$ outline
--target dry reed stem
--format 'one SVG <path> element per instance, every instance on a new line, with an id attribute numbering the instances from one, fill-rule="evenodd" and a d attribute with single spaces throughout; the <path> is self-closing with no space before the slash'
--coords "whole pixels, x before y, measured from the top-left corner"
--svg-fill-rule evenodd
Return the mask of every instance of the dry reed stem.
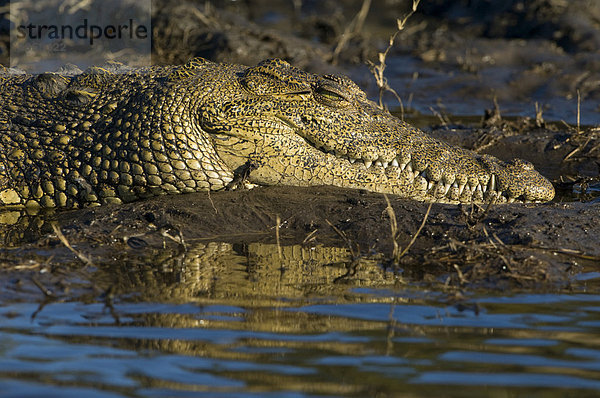
<path id="1" fill-rule="evenodd" d="M 399 258 L 403 257 L 408 251 L 415 242 L 417 238 L 422 230 L 427 220 L 430 213 L 431 207 L 432 209 L 433 202 L 430 202 L 427 210 L 424 216 L 421 224 L 418 230 L 416 231 L 411 240 L 404 250 L 400 253 Z"/>
<path id="2" fill-rule="evenodd" d="M 277 214 L 276 217 L 276 224 L 275 229 L 276 241 L 278 253 L 278 255 L 280 262 L 283 260 L 282 249 L 280 243 L 280 229 L 281 219 L 279 214 Z"/>
<path id="3" fill-rule="evenodd" d="M 318 227 L 317 229 L 315 229 L 307 235 L 304 239 L 302 243 L 304 245 L 308 244 L 310 242 L 315 239 L 315 236 L 318 231 Z"/>
<path id="4" fill-rule="evenodd" d="M 351 241 L 344 232 L 340 230 L 327 219 L 325 219 L 325 220 L 329 226 L 333 229 L 336 234 L 342 238 L 346 244 L 349 250 L 352 257 L 353 262 L 356 262 L 359 258 L 359 251 L 355 251 Z"/>
<path id="5" fill-rule="evenodd" d="M 211 196 L 211 191 L 210 188 L 207 192 L 208 198 L 215 212 L 215 214 L 218 214 L 218 212 L 217 208 L 216 208 Z"/>
<path id="6" fill-rule="evenodd" d="M 576 119 L 577 117 L 576 124 L 577 122 L 576 131 L 576 135 L 582 134 L 580 126 L 580 109 L 581 97 L 579 89 L 577 91 L 577 112 Z M 592 136 L 590 135 L 584 144 L 580 145 L 564 157 L 563 161 L 569 160 L 570 158 L 578 152 L 584 149 L 592 139 Z M 566 123 L 567 127 L 572 128 Z"/>
<path id="7" fill-rule="evenodd" d="M 456 264 L 452 264 L 457 273 L 459 280 L 460 284 L 466 284 L 469 282 L 467 278 L 465 278 L 465 277 L 459 266 Z"/>
<path id="8" fill-rule="evenodd" d="M 579 134 L 581 133 L 580 126 L 580 106 L 581 98 L 579 89 L 577 89 L 577 134 Z"/>
<path id="9" fill-rule="evenodd" d="M 433 115 L 437 117 L 440 121 L 444 129 L 448 129 L 450 122 L 451 121 L 440 112 L 436 110 L 432 107 L 430 106 L 429 108 Z"/>
<path id="10" fill-rule="evenodd" d="M 387 195 L 383 194 L 387 204 L 386 210 L 390 219 L 390 225 L 392 240 L 393 247 L 393 251 L 392 255 L 395 262 L 397 262 L 405 255 L 415 242 L 417 238 L 422 230 L 427 220 L 431 209 L 434 202 L 430 202 L 421 224 L 418 229 L 412 237 L 408 245 L 400 253 L 400 247 L 398 244 L 397 240 L 399 233 L 396 215 Z"/>
<path id="11" fill-rule="evenodd" d="M 535 118 L 537 127 L 541 127 L 544 126 L 543 111 L 543 107 L 539 105 L 539 104 L 536 100 L 535 105 L 535 112 L 536 116 Z"/>
<path id="12" fill-rule="evenodd" d="M 404 119 L 404 106 L 402 100 L 395 90 L 390 87 L 384 73 L 386 66 L 386 59 L 389 52 L 393 46 L 396 38 L 400 31 L 404 30 L 407 20 L 415 13 L 420 0 L 413 0 L 412 10 L 402 18 L 397 18 L 397 31 L 390 37 L 388 46 L 384 52 L 380 52 L 378 55 L 379 64 L 377 65 L 370 61 L 368 61 L 369 67 L 371 72 L 374 76 L 379 90 L 379 106 L 383 108 L 383 95 L 385 91 L 390 92 L 393 94 L 400 104 L 401 110 L 401 119 Z"/>
<path id="13" fill-rule="evenodd" d="M 399 246 L 397 241 L 398 233 L 399 233 L 397 225 L 397 220 L 395 212 L 389 200 L 388 196 L 385 193 L 384 195 L 387 205 L 386 210 L 388 215 L 390 219 L 390 225 L 393 248 L 393 252 L 392 255 L 394 259 L 398 258 L 399 252 Z"/>
<path id="14" fill-rule="evenodd" d="M 48 298 L 55 298 L 56 296 L 52 291 L 44 286 L 36 277 L 32 277 L 31 280 L 33 284 L 37 286 L 44 295 Z"/>
<path id="15" fill-rule="evenodd" d="M 565 161 L 569 160 L 572 156 L 581 151 L 588 145 L 592 138 L 592 135 L 590 134 L 585 142 L 586 143 L 581 144 L 576 148 L 573 150 L 563 158 L 563 161 Z M 579 129 L 578 132 L 579 134 Z"/>
<path id="16" fill-rule="evenodd" d="M 333 65 L 337 64 L 339 56 L 341 52 L 346 46 L 350 39 L 355 36 L 361 31 L 363 26 L 371 4 L 371 0 L 364 0 L 359 11 L 353 19 L 347 26 L 340 38 L 332 54 L 331 61 Z"/>
<path id="17" fill-rule="evenodd" d="M 89 266 L 93 266 L 94 265 L 90 258 L 82 253 L 73 248 L 64 235 L 57 224 L 53 222 L 51 225 L 54 231 L 58 238 L 63 244 L 68 249 L 73 253 L 84 263 Z"/>

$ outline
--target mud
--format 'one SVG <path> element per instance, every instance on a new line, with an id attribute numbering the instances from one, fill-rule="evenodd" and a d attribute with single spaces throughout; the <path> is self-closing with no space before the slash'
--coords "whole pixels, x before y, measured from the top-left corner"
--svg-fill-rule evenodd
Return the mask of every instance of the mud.
<path id="1" fill-rule="evenodd" d="M 52 283 L 65 284 L 65 274 L 89 281 L 97 280 L 93 273 L 114 264 L 148 263 L 160 270 L 161 259 L 182 258 L 207 244 L 228 244 L 241 249 L 256 242 L 282 248 L 302 247 L 309 251 L 318 248 L 337 248 L 344 253 L 318 265 L 324 269 L 332 263 L 340 263 L 350 272 L 362 259 L 374 262 L 376 269 L 392 271 L 406 282 L 441 287 L 480 289 L 529 289 L 556 290 L 569 289 L 573 276 L 600 261 L 600 249 L 598 245 L 600 208 L 584 203 L 553 203 L 541 205 L 501 205 L 488 208 L 434 204 L 415 242 L 401 258 L 395 258 L 390 214 L 384 196 L 373 193 L 324 187 L 305 188 L 285 187 L 268 187 L 244 191 L 203 193 L 165 197 L 114 207 L 109 206 L 47 215 L 39 231 L 31 229 L 19 237 L 21 241 L 16 248 L 2 250 L 3 278 L 16 276 L 8 270 L 21 269 L 17 283 L 31 284 L 30 276 L 51 278 L 57 271 L 61 276 Z M 395 239 L 401 250 L 407 247 L 423 221 L 429 204 L 390 197 L 390 201 L 398 226 Z M 51 219 L 60 229 L 66 240 L 61 240 L 50 225 Z M 22 218 L 22 226 L 36 218 L 31 216 Z M 190 266 L 189 260 L 180 260 L 180 266 Z M 22 274 L 30 266 L 32 275 Z M 66 249 L 66 241 L 73 250 Z M 40 266 L 47 271 L 40 274 Z"/>

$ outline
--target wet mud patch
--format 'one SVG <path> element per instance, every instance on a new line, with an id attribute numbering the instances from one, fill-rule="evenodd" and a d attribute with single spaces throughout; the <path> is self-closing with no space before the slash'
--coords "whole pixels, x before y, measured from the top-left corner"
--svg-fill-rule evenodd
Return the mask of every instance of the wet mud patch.
<path id="1" fill-rule="evenodd" d="M 433 204 L 420 232 L 429 204 L 390 197 L 391 214 L 384 196 L 370 192 L 323 187 L 265 187 L 251 190 L 166 196 L 115 207 L 110 206 L 59 213 L 47 218 L 36 236 L 29 234 L 29 243 L 2 250 L 2 282 L 11 298 L 42 294 L 49 298 L 75 295 L 109 299 L 117 292 L 138 291 L 133 286 L 164 284 L 180 290 L 192 285 L 186 295 L 210 291 L 211 281 L 223 280 L 231 269 L 243 265 L 227 260 L 233 256 L 248 258 L 247 268 L 257 260 L 263 265 L 254 270 L 256 279 L 264 278 L 266 284 L 285 275 L 295 278 L 286 286 L 296 286 L 300 294 L 309 294 L 310 288 L 352 284 L 357 286 L 406 283 L 450 291 L 487 289 L 509 291 L 529 290 L 558 291 L 577 288 L 577 276 L 592 271 L 600 259 L 598 244 L 600 207 L 584 203 L 553 203 L 537 205 L 500 205 L 487 207 Z M 390 214 L 397 219 L 396 241 L 401 250 L 414 242 L 401 257 L 395 259 Z"/>

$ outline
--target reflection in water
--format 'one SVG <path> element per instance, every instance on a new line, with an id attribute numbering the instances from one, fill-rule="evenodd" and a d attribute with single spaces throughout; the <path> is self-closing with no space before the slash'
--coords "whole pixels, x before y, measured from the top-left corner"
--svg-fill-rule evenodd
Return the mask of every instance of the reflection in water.
<path id="1" fill-rule="evenodd" d="M 6 300 L 0 312 L 0 389 L 14 395 L 50 391 L 57 395 L 156 396 L 193 395 L 222 396 L 343 395 L 349 396 L 446 395 L 448 385 L 460 384 L 462 392 L 477 395 L 483 385 L 490 394 L 526 394 L 534 391 L 551 396 L 564 396 L 565 388 L 587 394 L 600 390 L 600 341 L 596 333 L 600 324 L 600 297 L 589 294 L 553 295 L 473 296 L 452 305 L 453 293 L 406 286 L 397 274 L 382 269 L 375 259 L 353 259 L 346 248 L 254 243 L 187 243 L 187 248 L 163 249 L 136 244 L 134 248 L 108 254 L 104 264 L 86 268 L 65 263 L 81 286 L 92 286 L 45 305 L 32 317 L 39 307 L 30 300 Z"/>
<path id="2" fill-rule="evenodd" d="M 129 275 L 116 279 L 117 287 L 123 291 L 135 290 L 144 285 L 143 299 L 154 299 L 159 297 L 186 302 L 193 300 L 213 299 L 237 301 L 241 299 L 248 304 L 274 305 L 273 300 L 283 305 L 281 299 L 304 298 L 323 295 L 340 296 L 349 286 L 360 287 L 393 285 L 400 276 L 381 269 L 373 259 L 361 259 L 353 263 L 349 251 L 344 248 L 318 246 L 314 247 L 304 247 L 300 245 L 282 246 L 261 243 L 235 244 L 210 242 L 192 245 L 178 253 L 162 250 L 145 256 L 146 260 L 136 259 L 135 263 L 119 262 L 111 268 L 111 273 Z"/>
<path id="3" fill-rule="evenodd" d="M 0 208 L 0 247 L 10 247 L 17 246 L 40 237 L 40 233 L 46 223 L 47 225 L 46 217 L 40 216 L 38 209 L 4 209 Z M 53 210 L 43 211 L 44 216 L 49 216 Z"/>

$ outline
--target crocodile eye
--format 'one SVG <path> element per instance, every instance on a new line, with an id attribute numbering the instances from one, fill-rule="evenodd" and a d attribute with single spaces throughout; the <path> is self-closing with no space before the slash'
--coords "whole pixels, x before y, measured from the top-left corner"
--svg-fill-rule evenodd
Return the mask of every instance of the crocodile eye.
<path id="1" fill-rule="evenodd" d="M 343 102 L 348 102 L 347 98 L 335 88 L 326 86 L 318 86 L 315 90 L 316 97 L 323 102 L 328 105 L 335 106 L 341 106 Z"/>
<path id="2" fill-rule="evenodd" d="M 317 93 L 322 96 L 326 99 L 336 101 L 340 101 L 344 100 L 344 97 L 333 91 L 328 90 L 324 88 L 321 87 L 317 89 Z"/>

